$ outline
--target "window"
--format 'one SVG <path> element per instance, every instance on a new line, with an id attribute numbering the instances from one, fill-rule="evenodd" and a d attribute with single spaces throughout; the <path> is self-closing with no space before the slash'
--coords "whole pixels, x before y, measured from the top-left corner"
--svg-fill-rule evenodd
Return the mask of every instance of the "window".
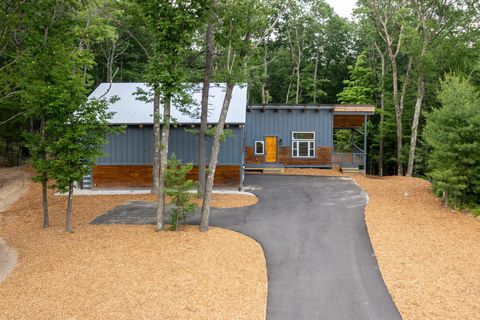
<path id="1" fill-rule="evenodd" d="M 315 132 L 292 132 L 292 157 L 315 157 Z"/>
<path id="2" fill-rule="evenodd" d="M 255 153 L 256 155 L 260 155 L 264 154 L 264 141 L 255 141 Z"/>
<path id="3" fill-rule="evenodd" d="M 292 135 L 292 139 L 297 140 L 314 140 L 315 138 L 315 132 L 293 132 Z"/>

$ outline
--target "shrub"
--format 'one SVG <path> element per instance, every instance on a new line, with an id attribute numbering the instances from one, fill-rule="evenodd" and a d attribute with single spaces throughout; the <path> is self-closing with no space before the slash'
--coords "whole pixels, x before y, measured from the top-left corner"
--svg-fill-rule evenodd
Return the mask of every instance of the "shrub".
<path id="1" fill-rule="evenodd" d="M 192 215 L 196 207 L 196 205 L 190 201 L 191 195 L 188 191 L 195 187 L 195 183 L 191 180 L 187 180 L 186 176 L 193 167 L 192 163 L 182 165 L 181 161 L 177 160 L 175 154 L 173 154 L 167 163 L 166 176 L 166 194 L 173 197 L 172 205 L 173 203 L 172 213 L 169 222 L 171 226 L 171 230 L 176 230 L 179 226 L 179 221 L 184 224 L 188 216 Z"/>

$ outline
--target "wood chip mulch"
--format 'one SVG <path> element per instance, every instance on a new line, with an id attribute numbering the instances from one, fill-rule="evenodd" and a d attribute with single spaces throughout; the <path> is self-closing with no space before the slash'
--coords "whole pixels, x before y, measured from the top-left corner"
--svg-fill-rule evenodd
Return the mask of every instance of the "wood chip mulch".
<path id="1" fill-rule="evenodd" d="M 154 201 L 155 197 L 148 195 L 91 196 L 75 196 L 73 214 L 74 234 L 65 234 L 64 229 L 66 198 L 49 195 L 51 226 L 47 231 L 41 228 L 41 202 L 39 186 L 29 182 L 26 194 L 1 214 L 0 235 L 19 251 L 20 257 L 16 270 L 0 285 L 0 319 L 265 319 L 267 284 L 265 255 L 260 245 L 250 238 L 235 232 L 219 228 L 212 228 L 208 233 L 200 233 L 197 227 L 189 226 L 178 232 L 154 232 L 153 226 L 88 225 L 93 218 L 125 202 L 136 200 Z M 254 204 L 258 199 L 243 195 L 213 195 L 213 205 L 221 207 Z"/>

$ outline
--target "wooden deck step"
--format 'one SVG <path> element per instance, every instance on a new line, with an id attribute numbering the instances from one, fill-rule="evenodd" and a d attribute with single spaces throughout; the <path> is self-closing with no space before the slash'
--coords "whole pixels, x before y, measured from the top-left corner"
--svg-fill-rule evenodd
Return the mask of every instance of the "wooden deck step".
<path id="1" fill-rule="evenodd" d="M 359 167 L 357 166 L 353 167 L 349 166 L 350 167 L 341 167 L 341 171 L 344 173 L 350 173 L 354 174 L 359 173 Z"/>
<path id="2" fill-rule="evenodd" d="M 263 173 L 282 173 L 286 170 L 283 168 L 263 168 Z"/>
<path id="3" fill-rule="evenodd" d="M 264 167 L 256 166 L 254 167 L 246 167 L 245 170 L 247 172 L 252 172 L 271 173 L 282 173 L 286 170 L 285 169 L 284 167 Z"/>

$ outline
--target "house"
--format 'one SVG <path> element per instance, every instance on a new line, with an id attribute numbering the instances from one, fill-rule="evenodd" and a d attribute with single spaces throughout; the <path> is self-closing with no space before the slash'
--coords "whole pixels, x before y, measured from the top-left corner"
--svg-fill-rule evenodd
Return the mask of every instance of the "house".
<path id="1" fill-rule="evenodd" d="M 280 171 L 287 167 L 307 167 L 328 168 L 337 165 L 345 169 L 365 169 L 367 148 L 367 117 L 374 114 L 375 108 L 370 105 L 247 105 L 247 85 L 238 85 L 234 89 L 226 121 L 226 126 L 231 134 L 221 143 L 214 183 L 216 187 L 229 187 L 242 188 L 245 170 Z M 102 83 L 89 97 L 93 98 L 118 96 L 119 100 L 109 106 L 109 110 L 115 113 L 110 124 L 127 126 L 125 133 L 108 136 L 108 141 L 104 149 L 106 156 L 98 159 L 90 175 L 84 178 L 83 188 L 141 187 L 151 187 L 152 175 L 153 132 L 153 103 L 139 100 L 135 94 L 140 89 L 148 92 L 148 87 L 142 83 Z M 169 156 L 174 154 L 185 163 L 190 162 L 194 163 L 194 168 L 190 173 L 190 178 L 196 179 L 198 171 L 198 130 L 200 122 L 198 109 L 201 101 L 201 84 L 188 89 L 194 102 L 187 112 L 183 106 L 173 104 L 171 113 L 175 121 L 171 128 L 169 142 Z M 217 123 L 225 94 L 225 84 L 212 84 L 210 90 L 208 123 L 211 127 Z M 351 134 L 351 144 L 348 149 L 335 149 L 334 132 L 340 129 L 348 129 Z M 207 142 L 207 157 L 210 153 L 211 138 Z M 363 142 L 358 146 L 359 136 Z"/>
<path id="2" fill-rule="evenodd" d="M 108 135 L 104 151 L 106 156 L 98 159 L 90 175 L 85 177 L 82 184 L 84 188 L 150 187 L 152 178 L 153 130 L 153 103 L 139 100 L 135 94 L 140 88 L 148 93 L 149 89 L 145 83 L 101 83 L 88 98 L 110 97 L 117 96 L 118 100 L 110 105 L 108 110 L 115 114 L 109 122 L 113 125 L 123 125 L 127 127 L 123 134 Z M 230 107 L 226 119 L 226 125 L 230 133 L 221 144 L 215 178 L 213 185 L 223 187 L 240 187 L 243 179 L 243 147 L 247 100 L 247 86 L 236 86 L 233 91 Z M 193 102 L 187 113 L 184 106 L 172 104 L 171 115 L 174 121 L 170 129 L 169 146 L 169 158 L 173 153 L 185 163 L 193 162 L 195 168 L 189 173 L 189 178 L 196 178 L 198 170 L 198 132 L 200 121 L 198 110 L 200 106 L 202 87 L 194 86 L 189 89 Z M 225 84 L 212 84 L 210 90 L 208 122 L 210 126 L 217 124 L 225 93 Z M 212 138 L 207 138 L 207 162 L 210 151 Z"/>
<path id="3" fill-rule="evenodd" d="M 368 105 L 252 105 L 247 108 L 246 123 L 245 154 L 245 169 L 250 170 L 291 167 L 307 167 L 330 168 L 334 165 L 351 168 L 360 166 L 364 171 L 366 166 L 367 140 L 367 117 L 373 115 L 375 110 L 374 106 Z M 351 131 L 352 143 L 347 153 L 343 150 L 334 150 L 334 132 L 339 129 L 347 129 Z M 363 143 L 360 147 L 355 144 L 355 134 L 363 136 Z"/>

